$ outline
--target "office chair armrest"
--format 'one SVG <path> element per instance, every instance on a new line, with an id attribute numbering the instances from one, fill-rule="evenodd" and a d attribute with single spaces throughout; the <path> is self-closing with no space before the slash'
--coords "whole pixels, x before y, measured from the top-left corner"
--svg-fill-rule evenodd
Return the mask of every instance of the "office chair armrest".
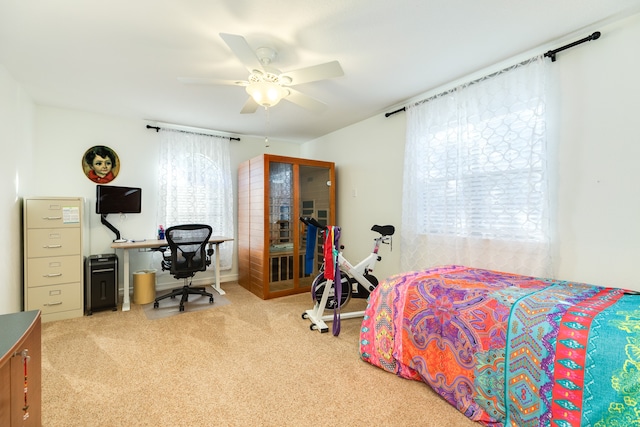
<path id="1" fill-rule="evenodd" d="M 207 257 L 205 262 L 207 267 L 208 266 L 211 265 L 211 258 L 214 253 L 214 249 L 211 247 L 209 247 L 206 253 L 207 253 Z"/>
<path id="2" fill-rule="evenodd" d="M 163 258 L 161 261 L 161 267 L 162 271 L 170 271 L 171 267 L 171 252 L 169 249 L 168 245 L 164 245 L 156 248 L 153 248 L 152 251 L 156 251 L 161 253 Z"/>

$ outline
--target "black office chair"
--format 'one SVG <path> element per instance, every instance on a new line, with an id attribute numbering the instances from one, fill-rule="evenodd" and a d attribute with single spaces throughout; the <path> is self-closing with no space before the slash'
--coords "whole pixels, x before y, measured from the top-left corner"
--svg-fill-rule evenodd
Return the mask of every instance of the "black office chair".
<path id="1" fill-rule="evenodd" d="M 162 270 L 168 270 L 177 279 L 184 279 L 184 286 L 159 297 L 155 299 L 154 308 L 159 308 L 159 300 L 181 296 L 179 310 L 184 312 L 184 305 L 190 294 L 208 296 L 210 304 L 214 302 L 213 294 L 205 291 L 204 287 L 191 287 L 191 281 L 196 272 L 205 270 L 211 262 L 212 248 L 207 249 L 208 242 L 213 230 L 209 225 L 197 224 L 187 224 L 170 227 L 166 230 L 165 236 L 171 253 L 163 255 Z"/>

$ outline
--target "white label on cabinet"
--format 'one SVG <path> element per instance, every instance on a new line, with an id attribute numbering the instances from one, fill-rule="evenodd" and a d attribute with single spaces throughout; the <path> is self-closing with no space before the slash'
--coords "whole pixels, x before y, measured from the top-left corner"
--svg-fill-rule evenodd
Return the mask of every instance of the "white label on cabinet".
<path id="1" fill-rule="evenodd" d="M 63 207 L 63 223 L 67 224 L 74 223 L 79 223 L 79 207 Z"/>

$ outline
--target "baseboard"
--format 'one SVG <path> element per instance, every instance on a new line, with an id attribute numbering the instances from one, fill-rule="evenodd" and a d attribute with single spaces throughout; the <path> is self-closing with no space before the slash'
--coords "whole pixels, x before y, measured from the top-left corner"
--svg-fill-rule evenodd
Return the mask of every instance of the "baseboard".
<path id="1" fill-rule="evenodd" d="M 184 281 L 175 279 L 173 282 L 157 283 L 156 286 L 156 291 L 161 291 L 169 289 L 173 289 L 182 285 Z M 192 281 L 192 285 L 197 286 L 203 286 L 214 285 L 211 277 L 200 278 L 194 277 Z M 238 278 L 238 274 L 234 274 L 230 275 L 221 275 L 220 279 L 221 287 L 227 282 L 237 282 Z"/>
<path id="2" fill-rule="evenodd" d="M 175 279 L 173 281 L 162 283 L 156 283 L 156 291 L 162 291 L 170 289 L 173 289 L 182 285 L 183 281 Z M 198 286 L 204 286 L 213 285 L 213 281 L 211 277 L 207 277 L 201 278 L 194 277 L 191 285 Z M 224 288 L 224 283 L 234 282 L 238 282 L 238 274 L 229 274 L 227 275 L 221 275 L 220 278 L 221 288 L 225 289 Z M 122 300 L 124 293 L 123 288 L 119 286 L 118 292 L 120 300 Z M 130 294 L 134 293 L 133 292 L 133 284 L 131 281 L 130 288 Z"/>

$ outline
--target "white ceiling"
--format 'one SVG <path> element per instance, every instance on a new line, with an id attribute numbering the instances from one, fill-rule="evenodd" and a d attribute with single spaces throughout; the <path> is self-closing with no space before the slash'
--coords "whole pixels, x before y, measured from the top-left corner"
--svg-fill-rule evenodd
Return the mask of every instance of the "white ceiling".
<path id="1" fill-rule="evenodd" d="M 313 139 L 370 117 L 436 87 L 605 20 L 638 12 L 640 0 L 483 0 L 109 0 L 1 0 L 0 5 L 0 62 L 38 104 L 217 130 L 234 134 L 264 136 L 297 142 Z M 300 85 L 294 88 L 329 104 L 326 112 L 317 115 L 285 100 L 270 110 L 268 117 L 263 109 L 249 115 L 239 113 L 248 96 L 242 86 L 192 86 L 179 83 L 176 77 L 201 77 L 221 79 L 247 79 L 248 72 L 220 38 L 219 33 L 242 34 L 253 48 L 268 46 L 279 51 L 274 66 L 285 72 L 338 59 L 345 73 L 343 77 Z"/>

